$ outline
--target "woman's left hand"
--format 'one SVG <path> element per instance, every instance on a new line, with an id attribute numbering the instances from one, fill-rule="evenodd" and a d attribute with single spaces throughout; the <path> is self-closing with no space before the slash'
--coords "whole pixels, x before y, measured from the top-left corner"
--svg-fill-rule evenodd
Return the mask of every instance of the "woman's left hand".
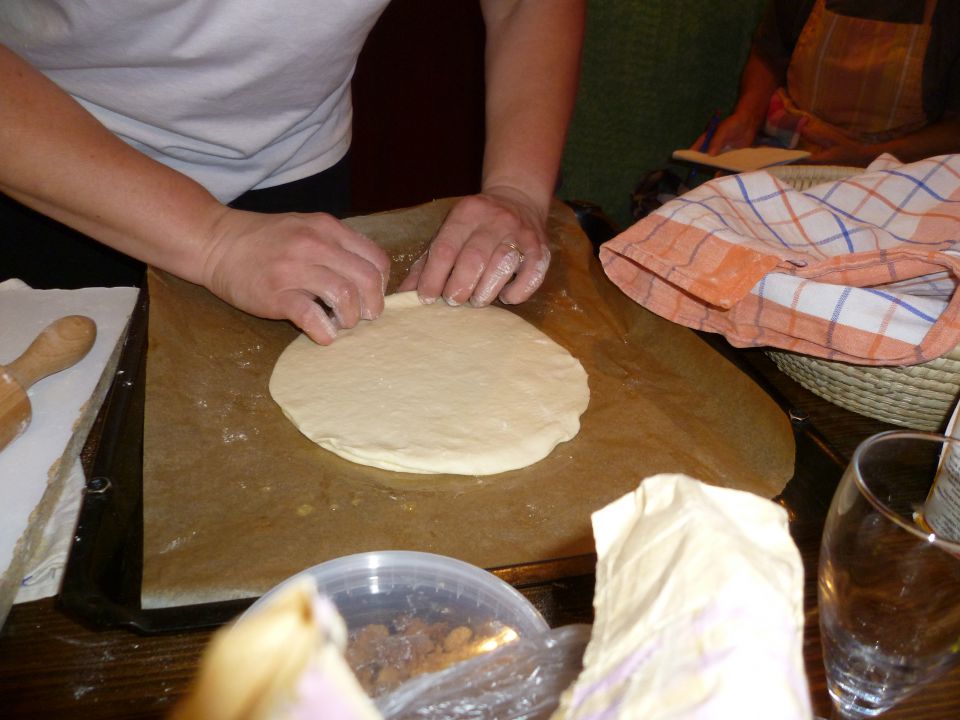
<path id="1" fill-rule="evenodd" d="M 526 300 L 537 290 L 544 280 L 550 260 L 546 228 L 546 217 L 526 195 L 512 188 L 486 188 L 482 193 L 462 198 L 450 212 L 425 254 L 414 263 L 407 278 L 400 284 L 399 291 L 416 289 L 423 303 L 431 303 L 441 296 L 451 305 L 471 304 L 478 307 L 487 305 L 498 298 L 505 304 L 517 304 Z"/>
<path id="2" fill-rule="evenodd" d="M 801 141 L 799 147 L 810 151 L 811 155 L 804 162 L 830 164 L 864 165 L 880 153 L 872 150 L 870 146 L 855 139 L 846 134 L 836 126 L 814 117 L 809 117 L 800 129 Z"/>

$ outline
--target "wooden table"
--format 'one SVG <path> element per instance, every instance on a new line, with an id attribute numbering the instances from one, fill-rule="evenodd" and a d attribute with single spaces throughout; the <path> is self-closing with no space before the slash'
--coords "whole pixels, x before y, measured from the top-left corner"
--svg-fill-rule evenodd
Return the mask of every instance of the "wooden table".
<path id="1" fill-rule="evenodd" d="M 0 718 L 163 718 L 187 688 L 212 630 L 145 636 L 123 630 L 91 631 L 63 614 L 52 598 L 14 606 L 0 636 Z M 892 427 L 848 412 L 808 393 L 776 370 L 761 352 L 752 350 L 735 353 L 750 364 L 817 432 L 803 434 L 798 453 L 812 453 L 811 443 L 822 442 L 835 461 L 790 482 L 781 499 L 794 518 L 790 527 L 803 556 L 807 573 L 805 599 L 806 608 L 805 659 L 815 710 L 824 717 L 830 714 L 821 661 L 816 595 L 816 567 L 820 534 L 826 509 L 839 476 L 838 468 L 864 437 Z M 568 579 L 522 588 L 554 626 L 591 620 L 592 575 L 577 575 Z M 883 717 L 919 720 L 943 720 L 960 717 L 960 669 L 934 684 Z"/>

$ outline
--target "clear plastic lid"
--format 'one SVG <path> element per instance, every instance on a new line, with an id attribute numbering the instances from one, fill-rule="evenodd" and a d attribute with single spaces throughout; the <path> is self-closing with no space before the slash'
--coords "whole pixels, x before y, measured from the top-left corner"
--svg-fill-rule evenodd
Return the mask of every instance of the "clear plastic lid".
<path id="1" fill-rule="evenodd" d="M 513 587 L 486 570 L 456 559 L 430 553 L 410 551 L 374 551 L 345 556 L 309 568 L 290 578 L 268 592 L 252 605 L 245 614 L 254 612 L 288 584 L 307 576 L 315 582 L 318 591 L 332 599 L 349 627 L 374 622 L 386 622 L 392 614 L 403 612 L 430 620 L 444 619 L 454 622 L 498 621 L 513 628 L 520 635 L 534 634 L 549 629 L 546 621 L 533 605 Z"/>

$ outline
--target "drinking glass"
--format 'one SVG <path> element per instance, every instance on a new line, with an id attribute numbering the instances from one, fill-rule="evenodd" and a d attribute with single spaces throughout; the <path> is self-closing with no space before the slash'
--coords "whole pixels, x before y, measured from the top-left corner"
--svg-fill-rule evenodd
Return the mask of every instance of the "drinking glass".
<path id="1" fill-rule="evenodd" d="M 942 478 L 941 458 L 945 463 L 955 451 L 954 465 L 960 469 L 960 441 L 930 433 L 891 431 L 868 438 L 856 449 L 831 503 L 822 539 L 819 570 L 819 604 L 821 633 L 828 688 L 838 718 L 876 717 L 952 667 L 960 658 L 960 541 L 960 494 L 933 508 L 928 500 L 936 476 L 940 495 L 960 488 L 960 484 Z M 932 511 L 939 511 L 936 533 L 926 522 Z"/>

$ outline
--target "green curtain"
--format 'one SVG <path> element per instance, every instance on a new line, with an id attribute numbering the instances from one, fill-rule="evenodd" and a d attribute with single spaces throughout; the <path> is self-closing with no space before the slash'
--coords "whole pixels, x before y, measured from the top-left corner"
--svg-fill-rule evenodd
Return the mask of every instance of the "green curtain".
<path id="1" fill-rule="evenodd" d="M 736 100 L 739 77 L 750 46 L 750 40 L 767 0 L 590 0 L 589 5 L 580 89 L 564 156 L 559 194 L 563 199 L 596 202 L 621 228 L 631 224 L 630 193 L 644 172 L 668 166 L 672 150 L 692 144 L 714 111 L 728 112 Z"/>

